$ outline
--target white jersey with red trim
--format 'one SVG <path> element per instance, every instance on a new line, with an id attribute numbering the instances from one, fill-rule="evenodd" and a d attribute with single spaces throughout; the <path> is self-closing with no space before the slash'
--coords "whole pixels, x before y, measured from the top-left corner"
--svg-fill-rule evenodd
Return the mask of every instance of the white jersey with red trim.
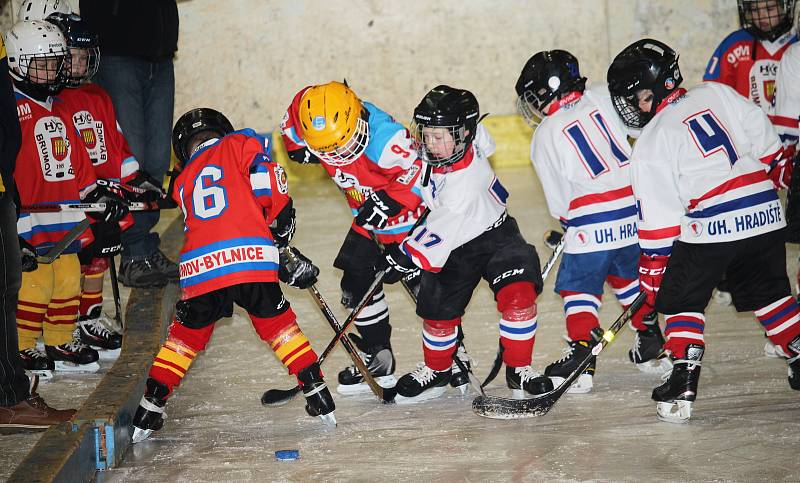
<path id="1" fill-rule="evenodd" d="M 679 94 L 662 109 L 644 129 L 633 149 L 631 160 L 632 185 L 639 208 L 639 241 L 644 253 L 654 255 L 669 255 L 675 238 L 687 243 L 716 243 L 745 239 L 782 228 L 786 223 L 774 184 L 767 178 L 767 170 L 782 152 L 781 143 L 766 114 L 757 105 L 742 97 L 729 87 L 718 83 L 706 83 Z"/>
<path id="2" fill-rule="evenodd" d="M 531 145 L 531 160 L 543 187 L 550 214 L 566 226 L 565 253 L 587 253 L 621 248 L 638 243 L 636 207 L 628 170 L 631 151 L 627 138 L 627 131 L 613 107 L 607 84 L 597 84 L 586 90 L 582 95 L 576 94 L 555 107 L 555 111 L 545 117 L 534 133 Z"/>
<path id="3" fill-rule="evenodd" d="M 775 107 L 775 115 L 772 120 L 780 137 L 786 148 L 794 149 L 800 136 L 800 89 L 797 88 L 800 84 L 800 44 L 795 43 L 787 49 L 780 61 L 776 82 Z"/>
<path id="4" fill-rule="evenodd" d="M 419 266 L 426 271 L 440 272 L 453 250 L 467 243 L 505 219 L 508 193 L 497 178 L 487 159 L 495 151 L 495 142 L 483 126 L 478 124 L 475 138 L 463 159 L 452 165 L 433 169 L 428 185 L 420 187 L 422 199 L 430 211 L 424 224 L 408 234 L 399 247 Z"/>

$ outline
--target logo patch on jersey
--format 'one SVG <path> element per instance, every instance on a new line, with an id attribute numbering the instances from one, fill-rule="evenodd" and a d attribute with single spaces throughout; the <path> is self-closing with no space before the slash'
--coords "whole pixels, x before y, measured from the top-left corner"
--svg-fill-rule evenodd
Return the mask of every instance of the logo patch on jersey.
<path id="1" fill-rule="evenodd" d="M 692 221 L 692 222 L 688 224 L 693 236 L 698 237 L 702 235 L 704 229 L 703 224 L 699 221 Z"/>
<path id="2" fill-rule="evenodd" d="M 397 178 L 397 181 L 402 184 L 407 185 L 413 180 L 420 168 L 416 165 L 412 165 L 403 175 Z"/>
<path id="3" fill-rule="evenodd" d="M 675 81 L 672 77 L 665 79 L 664 85 L 666 89 L 671 90 L 675 87 Z"/>
<path id="4" fill-rule="evenodd" d="M 83 110 L 72 114 L 73 122 L 78 130 L 84 144 L 87 150 L 93 165 L 96 166 L 104 164 L 108 159 L 108 155 L 105 140 L 105 131 L 103 122 L 95 120 L 89 111 Z"/>
<path id="5" fill-rule="evenodd" d="M 590 238 L 586 231 L 580 230 L 575 233 L 575 239 L 578 243 L 581 246 L 585 246 L 589 244 Z"/>
<path id="6" fill-rule="evenodd" d="M 66 136 L 66 129 L 61 119 L 55 116 L 46 116 L 37 120 L 34 130 L 34 137 L 36 144 L 43 176 L 46 181 L 61 181 L 76 178 L 69 158 L 71 146 Z"/>
<path id="7" fill-rule="evenodd" d="M 312 122 L 312 125 L 315 130 L 320 131 L 324 129 L 326 124 L 324 116 L 318 115 L 319 116 L 315 116 Z"/>
<path id="8" fill-rule="evenodd" d="M 26 103 L 17 106 L 17 109 L 19 121 L 23 121 L 28 119 L 32 116 L 30 104 Z"/>
<path id="9" fill-rule="evenodd" d="M 282 194 L 288 194 L 288 179 L 286 174 L 284 170 L 280 165 L 275 165 L 275 174 L 277 185 L 277 190 Z"/>
<path id="10" fill-rule="evenodd" d="M 96 145 L 96 138 L 93 129 L 89 128 L 80 129 L 80 133 L 85 145 L 86 145 L 87 149 L 93 149 Z"/>

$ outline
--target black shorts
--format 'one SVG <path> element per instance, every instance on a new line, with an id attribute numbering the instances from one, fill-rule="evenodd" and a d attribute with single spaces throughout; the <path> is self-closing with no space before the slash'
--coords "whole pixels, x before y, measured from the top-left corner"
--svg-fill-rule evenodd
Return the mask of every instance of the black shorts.
<path id="1" fill-rule="evenodd" d="M 418 298 L 417 313 L 422 318 L 436 320 L 445 320 L 463 316 L 474 290 L 482 278 L 488 281 L 495 297 L 500 289 L 514 282 L 525 281 L 533 283 L 537 294 L 541 292 L 543 285 L 539 260 L 535 248 L 522 237 L 515 219 L 509 216 L 500 226 L 484 233 L 453 251 L 442 270 L 437 273 L 423 271 Z"/>
<path id="2" fill-rule="evenodd" d="M 726 279 L 726 287 L 732 296 L 733 304 L 737 311 L 754 311 L 792 293 L 786 271 L 785 233 L 783 229 L 742 240 L 724 243 L 702 244 L 693 244 L 676 241 L 656 300 L 656 311 L 666 314 L 685 312 L 704 312 L 713 290 L 721 280 Z"/>
<path id="3" fill-rule="evenodd" d="M 363 297 L 375 279 L 375 266 L 381 253 L 376 243 L 371 239 L 361 235 L 351 228 L 344 241 L 334 262 L 334 267 L 344 271 L 340 284 L 342 292 L 342 304 L 349 309 L 354 308 Z"/>
<path id="4" fill-rule="evenodd" d="M 261 318 L 268 318 L 277 316 L 287 311 L 290 307 L 289 301 L 284 298 L 278 283 L 265 283 L 243 283 L 220 289 L 186 300 L 179 301 L 176 305 L 176 317 L 181 324 L 187 327 L 195 329 L 203 328 L 223 318 L 232 316 L 234 302 L 249 313 Z"/>

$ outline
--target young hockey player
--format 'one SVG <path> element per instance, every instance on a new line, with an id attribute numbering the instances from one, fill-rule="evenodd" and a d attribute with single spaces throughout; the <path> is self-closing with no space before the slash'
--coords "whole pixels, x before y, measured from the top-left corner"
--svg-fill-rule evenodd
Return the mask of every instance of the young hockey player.
<path id="1" fill-rule="evenodd" d="M 629 176 L 630 145 L 627 140 L 628 132 L 614 111 L 606 84 L 600 84 L 585 90 L 586 78 L 580 75 L 578 61 L 571 53 L 561 50 L 538 52 L 527 61 L 516 84 L 519 111 L 535 130 L 531 145 L 531 160 L 542 185 L 550 213 L 565 229 L 565 248 L 554 290 L 563 297 L 569 346 L 563 358 L 545 368 L 545 373 L 558 386 L 590 352 L 593 345 L 592 332 L 600 328 L 598 315 L 605 282 L 610 285 L 623 307 L 627 307 L 639 295 L 638 266 L 639 250 L 636 223 L 636 207 Z M 637 331 L 633 350 L 629 352 L 630 359 L 643 371 L 663 372 L 669 368 L 668 358 L 661 357 L 664 340 L 658 325 L 657 313 L 644 305 L 633 317 L 632 324 Z M 596 365 L 595 360 L 568 390 L 574 393 L 590 392 Z"/>
<path id="2" fill-rule="evenodd" d="M 128 212 L 120 199 L 101 186 L 97 186 L 91 164 L 69 116 L 59 111 L 52 97 L 61 90 L 69 63 L 69 55 L 63 35 L 53 24 L 42 21 L 29 21 L 16 23 L 6 36 L 10 71 L 16 93 L 18 114 L 22 131 L 22 144 L 14 173 L 22 205 L 49 204 L 84 201 L 106 203 L 108 209 L 99 217 L 108 222 L 116 222 Z M 17 316 L 21 356 L 27 369 L 48 372 L 55 366 L 62 370 L 92 371 L 97 369 L 97 352 L 73 337 L 80 293 L 80 268 L 77 253 L 82 243 L 77 242 L 67 248 L 53 264 L 37 266 L 36 255 L 43 255 L 70 230 L 86 217 L 83 213 L 23 213 L 18 222 L 25 271 L 19 297 Z M 43 333 L 45 351 L 36 348 L 36 339 Z M 88 231 L 83 245 L 94 239 Z"/>
<path id="3" fill-rule="evenodd" d="M 169 396 L 185 375 L 198 352 L 205 348 L 218 319 L 231 316 L 234 303 L 246 309 L 256 331 L 261 339 L 268 343 L 290 373 L 296 375 L 307 401 L 306 411 L 329 424 L 335 424 L 334 403 L 322 377 L 315 353 L 296 321 L 296 316 L 278 285 L 278 278 L 303 289 L 315 282 L 318 269 L 306 258 L 295 251 L 301 262 L 294 265 L 291 274 L 282 260 L 279 268 L 279 249 L 286 249 L 294 233 L 295 219 L 285 173 L 281 167 L 270 159 L 268 141 L 249 129 L 235 131 L 224 115 L 212 109 L 200 108 L 185 113 L 177 122 L 173 131 L 173 148 L 183 170 L 175 180 L 173 196 L 183 211 L 186 237 L 180 256 L 182 298 L 177 304 L 167 340 L 155 358 L 146 385 L 146 390 L 133 420 L 133 442 L 140 442 L 162 427 L 164 407 Z"/>
<path id="4" fill-rule="evenodd" d="M 307 87 L 296 94 L 282 122 L 283 139 L 292 160 L 302 163 L 320 163 L 345 196 L 354 216 L 354 220 L 333 264 L 344 272 L 341 281 L 342 303 L 348 309 L 354 308 L 375 278 L 374 265 L 382 254 L 371 238 L 371 231 L 384 246 L 394 246 L 402 240 L 424 210 L 419 193 L 415 186 L 421 166 L 408 131 L 390 116 L 369 102 L 362 102 L 347 85 L 337 82 Z M 381 289 L 354 322 L 360 336 L 350 336 L 363 353 L 366 365 L 382 387 L 392 387 L 396 384 L 394 358 L 390 342 L 389 308 Z M 356 366 L 350 366 L 339 373 L 337 391 L 342 394 L 370 392 Z M 467 375 L 457 372 L 452 385 L 461 387 L 468 383 Z M 406 278 L 416 292 L 419 276 L 417 271 Z M 459 343 L 459 355 L 469 363 L 463 345 Z"/>
<path id="5" fill-rule="evenodd" d="M 443 395 L 451 378 L 451 367 L 456 349 L 458 328 L 474 290 L 482 278 L 488 281 L 501 314 L 499 327 L 508 386 L 517 398 L 552 390 L 552 382 L 530 367 L 537 323 L 535 299 L 542 287 L 539 261 L 534 247 L 525 242 L 514 219 L 506 211 L 507 192 L 495 175 L 486 158 L 494 152 L 494 141 L 480 124 L 479 104 L 471 92 L 442 85 L 429 92 L 415 109 L 413 130 L 420 156 L 425 162 L 421 194 L 430 212 L 424 224 L 407 235 L 400 245 L 389 247 L 378 268 L 387 270 L 384 281 L 392 284 L 411 271 L 422 268 L 417 313 L 423 320 L 422 334 L 424 361 L 416 370 L 400 378 L 396 386 L 398 403 L 422 401 Z"/>
<path id="6" fill-rule="evenodd" d="M 639 266 L 640 280 L 649 300 L 666 317 L 665 348 L 675 364 L 668 380 L 653 391 L 659 418 L 671 422 L 685 422 L 690 418 L 699 378 L 704 347 L 705 308 L 717 283 L 726 276 L 736 311 L 753 311 L 772 343 L 780 347 L 789 364 L 789 382 L 792 388 L 800 391 L 800 310 L 792 297 L 786 273 L 783 212 L 773 183 L 766 172 L 781 169 L 781 142 L 763 111 L 727 86 L 709 82 L 688 90 L 682 89 L 677 53 L 658 40 L 644 39 L 629 45 L 615 58 L 608 71 L 609 88 L 616 111 L 626 125 L 643 130 L 634 147 L 630 162 L 633 188 L 639 212 L 639 236 L 642 253 Z"/>
<path id="7" fill-rule="evenodd" d="M 99 59 L 98 36 L 90 32 L 85 22 L 75 15 L 55 13 L 47 17 L 48 21 L 59 27 L 66 39 L 71 55 L 71 63 L 67 73 L 66 88 L 60 92 L 56 101 L 61 103 L 60 109 L 69 113 L 92 162 L 97 177 L 140 190 L 146 190 L 144 194 L 129 195 L 130 201 L 153 201 L 165 196 L 161 186 L 146 173 L 140 170 L 137 160 L 132 154 L 118 124 L 111 99 L 103 89 L 89 80 L 97 70 Z M 102 314 L 104 273 L 108 270 L 108 258 L 121 252 L 120 232 L 132 223 L 132 217 L 127 217 L 122 224 L 98 222 L 94 231 L 114 240 L 114 250 L 98 253 L 90 247 L 79 253 L 83 278 L 78 324 L 82 341 L 98 349 L 114 350 L 120 348 L 122 339 L 119 329 Z"/>

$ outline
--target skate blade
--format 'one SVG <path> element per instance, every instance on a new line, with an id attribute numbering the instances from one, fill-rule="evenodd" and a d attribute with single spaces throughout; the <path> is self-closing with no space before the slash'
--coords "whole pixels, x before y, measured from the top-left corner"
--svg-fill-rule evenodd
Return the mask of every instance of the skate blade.
<path id="1" fill-rule="evenodd" d="M 407 397 L 397 394 L 395 398 L 395 403 L 400 405 L 407 404 L 414 404 L 422 402 L 428 400 L 437 398 L 443 395 L 447 391 L 447 386 L 441 386 L 432 388 L 416 396 L 411 397 Z"/>
<path id="2" fill-rule="evenodd" d="M 371 394 L 372 392 L 368 384 L 364 382 L 356 384 L 348 385 L 339 384 L 336 389 L 337 393 L 344 396 L 363 394 Z M 375 377 L 375 381 L 383 388 L 394 388 L 397 382 L 397 380 L 394 375 L 383 376 Z"/>
<path id="3" fill-rule="evenodd" d="M 454 387 L 459 390 L 462 396 L 464 396 L 468 395 L 470 391 L 469 392 L 470 385 L 469 383 Z"/>
<path id="4" fill-rule="evenodd" d="M 663 357 L 641 363 L 637 363 L 636 366 L 638 370 L 644 373 L 649 374 L 661 375 L 672 369 L 672 363 L 668 357 Z"/>
<path id="5" fill-rule="evenodd" d="M 53 376 L 53 371 L 49 370 L 33 370 L 28 372 L 32 373 L 31 374 L 39 376 L 39 382 L 49 382 L 52 380 Z"/>
<path id="6" fill-rule="evenodd" d="M 65 361 L 55 361 L 55 369 L 57 372 L 72 373 L 96 373 L 100 368 L 99 364 L 96 362 L 80 365 Z"/>
<path id="7" fill-rule="evenodd" d="M 593 376 L 585 373 L 579 376 L 573 383 L 566 392 L 568 394 L 585 394 L 591 392 L 593 388 Z M 553 384 L 554 388 L 558 388 L 565 380 L 566 378 L 550 376 L 550 378 Z"/>
<path id="8" fill-rule="evenodd" d="M 782 358 L 782 353 L 778 351 L 779 349 L 773 344 L 769 341 L 766 341 L 764 347 L 764 355 L 769 358 Z"/>
<path id="9" fill-rule="evenodd" d="M 145 440 L 149 438 L 153 431 L 152 429 L 142 429 L 135 426 L 132 437 L 132 443 L 136 444 Z"/>
<path id="10" fill-rule="evenodd" d="M 678 424 L 684 424 L 688 422 L 691 416 L 692 401 L 677 400 L 673 402 L 657 402 L 657 415 L 659 420 L 666 422 Z"/>
<path id="11" fill-rule="evenodd" d="M 107 361 L 114 360 L 118 359 L 121 353 L 121 348 L 110 350 L 112 349 L 103 349 L 92 346 L 98 351 L 99 358 L 100 360 Z"/>
<path id="12" fill-rule="evenodd" d="M 333 411 L 329 413 L 324 415 L 320 415 L 318 416 L 319 418 L 327 427 L 332 428 L 336 428 L 337 426 L 337 422 Z"/>
<path id="13" fill-rule="evenodd" d="M 730 306 L 732 303 L 732 297 L 730 292 L 720 291 L 715 289 L 713 294 L 713 298 L 716 304 L 723 306 Z"/>

